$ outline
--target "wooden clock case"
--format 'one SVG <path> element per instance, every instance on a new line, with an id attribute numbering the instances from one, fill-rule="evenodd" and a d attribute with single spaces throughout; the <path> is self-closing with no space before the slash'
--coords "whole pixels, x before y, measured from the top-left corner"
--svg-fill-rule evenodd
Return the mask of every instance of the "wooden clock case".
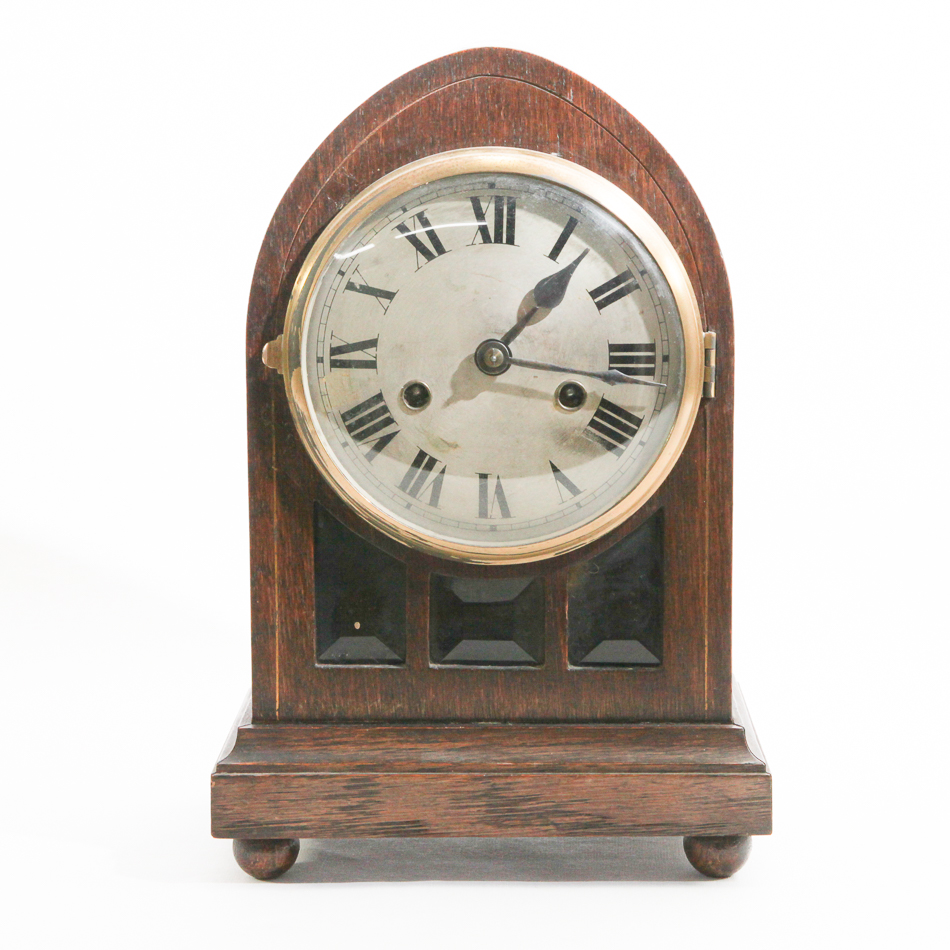
<path id="1" fill-rule="evenodd" d="M 771 778 L 732 683 L 730 654 L 733 389 L 733 326 L 728 282 L 716 239 L 696 195 L 669 155 L 633 117 L 593 85 L 547 60 L 510 50 L 477 49 L 438 59 L 399 78 L 352 113 L 310 157 L 282 200 L 267 231 L 254 276 L 247 321 L 247 358 L 253 678 L 251 698 L 230 736 L 212 777 L 212 834 L 233 839 L 239 864 L 257 877 L 275 877 L 294 862 L 300 837 L 684 835 L 689 859 L 709 876 L 727 876 L 744 862 L 749 836 L 771 831 Z M 586 548 L 533 565 L 490 567 L 447 563 L 394 542 L 361 522 L 323 482 L 295 431 L 280 374 L 262 363 L 262 347 L 279 336 L 296 273 L 314 239 L 349 199 L 386 173 L 432 153 L 489 144 L 556 154 L 592 169 L 630 194 L 659 224 L 683 260 L 697 295 L 704 327 L 717 333 L 716 397 L 704 399 L 686 448 L 670 475 L 649 502 L 620 527 Z M 663 527 L 663 653 L 660 665 L 632 669 L 576 668 L 568 661 L 567 630 L 571 573 L 658 515 Z M 405 662 L 396 666 L 329 666 L 316 662 L 314 504 L 405 566 Z M 544 585 L 544 662 L 532 670 L 433 665 L 429 645 L 431 576 L 518 577 L 540 576 Z"/>

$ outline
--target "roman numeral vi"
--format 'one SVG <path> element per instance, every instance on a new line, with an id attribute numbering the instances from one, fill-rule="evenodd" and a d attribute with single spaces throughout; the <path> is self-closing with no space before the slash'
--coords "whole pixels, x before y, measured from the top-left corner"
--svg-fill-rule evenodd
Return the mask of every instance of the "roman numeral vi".
<path id="1" fill-rule="evenodd" d="M 495 476 L 494 492 L 490 492 L 490 482 L 492 475 L 479 472 L 479 518 L 490 519 L 496 517 L 496 510 L 503 519 L 512 517 L 502 484 L 501 476 Z"/>

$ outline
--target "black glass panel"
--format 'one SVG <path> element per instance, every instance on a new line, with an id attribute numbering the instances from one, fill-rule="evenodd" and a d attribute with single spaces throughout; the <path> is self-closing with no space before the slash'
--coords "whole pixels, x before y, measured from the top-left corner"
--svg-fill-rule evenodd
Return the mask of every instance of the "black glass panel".
<path id="1" fill-rule="evenodd" d="M 604 666 L 608 667 L 658 665 L 662 659 L 663 583 L 663 519 L 661 510 L 624 539 L 599 556 L 575 566 L 569 574 L 568 609 L 569 660 L 574 666 Z"/>
<path id="2" fill-rule="evenodd" d="M 474 579 L 432 575 L 430 608 L 430 654 L 432 662 L 447 665 L 537 665 L 543 663 L 544 629 L 544 584 L 537 578 L 492 579 Z"/>
<path id="3" fill-rule="evenodd" d="M 319 663 L 346 664 L 402 664 L 405 660 L 406 575 L 404 565 L 353 533 L 319 506 L 315 506 L 314 520 L 315 542 L 315 591 L 317 658 Z"/>

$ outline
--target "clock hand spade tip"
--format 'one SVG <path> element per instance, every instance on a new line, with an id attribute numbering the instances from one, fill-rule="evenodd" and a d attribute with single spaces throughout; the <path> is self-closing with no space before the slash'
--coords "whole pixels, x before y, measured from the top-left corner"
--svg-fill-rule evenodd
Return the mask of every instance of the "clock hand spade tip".
<path id="1" fill-rule="evenodd" d="M 551 311 L 562 303 L 569 283 L 574 272 L 589 252 L 590 248 L 585 248 L 574 261 L 552 274 L 542 278 L 528 294 L 522 303 L 523 313 L 520 313 L 517 322 L 500 338 L 507 346 L 535 319 L 541 319 L 548 314 L 544 313 L 537 317 L 539 311 Z"/>
<path id="2" fill-rule="evenodd" d="M 554 309 L 563 301 L 569 283 L 574 272 L 589 251 L 587 247 L 575 260 L 560 270 L 538 282 L 533 291 L 535 303 L 540 307 L 547 309 Z"/>
<path id="3" fill-rule="evenodd" d="M 644 385 L 649 387 L 663 389 L 667 389 L 667 384 L 650 379 L 632 376 L 630 376 L 617 370 L 608 370 L 602 377 L 611 385 L 615 385 L 619 383 Z"/>
<path id="4" fill-rule="evenodd" d="M 574 375 L 598 379 L 613 385 L 620 383 L 629 384 L 637 384 L 655 388 L 666 389 L 668 384 L 649 379 L 626 375 L 618 370 L 596 371 L 563 366 L 556 364 L 519 358 L 509 355 L 506 361 L 506 365 L 512 365 L 530 369 L 562 373 L 566 375 Z"/>

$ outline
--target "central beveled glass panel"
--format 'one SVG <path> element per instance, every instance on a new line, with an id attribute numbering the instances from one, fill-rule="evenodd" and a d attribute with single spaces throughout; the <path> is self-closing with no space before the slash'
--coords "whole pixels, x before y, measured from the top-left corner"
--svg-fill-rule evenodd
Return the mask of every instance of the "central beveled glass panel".
<path id="1" fill-rule="evenodd" d="M 433 663 L 441 665 L 486 666 L 535 666 L 544 663 L 545 598 L 543 580 L 535 578 L 478 579 L 450 577 L 432 575 L 430 610 L 430 656 Z"/>

